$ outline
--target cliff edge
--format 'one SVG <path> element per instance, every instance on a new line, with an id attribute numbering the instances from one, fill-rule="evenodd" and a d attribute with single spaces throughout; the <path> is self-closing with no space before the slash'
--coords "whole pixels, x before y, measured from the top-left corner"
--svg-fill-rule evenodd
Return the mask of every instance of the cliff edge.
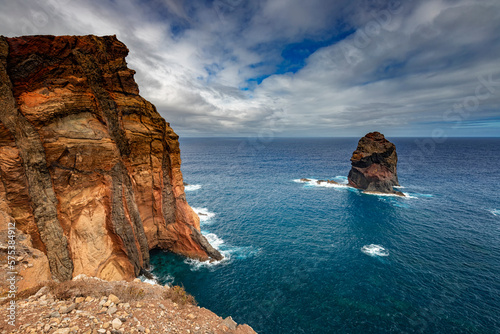
<path id="1" fill-rule="evenodd" d="M 156 110 L 154 106 L 139 95 L 138 87 L 133 78 L 135 72 L 127 67 L 125 60 L 129 49 L 114 36 L 31 36 L 8 38 L 0 37 L 0 200 L 8 206 L 2 214 L 6 217 L 12 217 L 17 229 L 28 236 L 32 247 L 46 255 L 52 276 L 62 281 L 83 274 L 109 280 L 132 279 L 149 266 L 149 249 L 159 248 L 200 260 L 221 259 L 221 254 L 210 245 L 200 232 L 199 219 L 186 201 L 182 176 L 178 137 Z M 6 218 L 0 221 L 5 226 L 11 220 Z"/>
<path id="2" fill-rule="evenodd" d="M 358 145 L 351 158 L 351 169 L 348 176 L 348 184 L 353 187 L 369 192 L 394 194 L 404 196 L 404 194 L 393 189 L 394 186 L 399 186 L 397 171 L 397 155 L 395 145 L 386 139 L 383 134 L 376 132 L 370 132 L 359 140 Z"/>

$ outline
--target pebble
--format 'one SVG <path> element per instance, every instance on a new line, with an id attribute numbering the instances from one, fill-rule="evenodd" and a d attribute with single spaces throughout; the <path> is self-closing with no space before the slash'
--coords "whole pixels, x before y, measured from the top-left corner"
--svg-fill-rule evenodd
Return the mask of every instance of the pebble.
<path id="1" fill-rule="evenodd" d="M 59 329 L 52 333 L 55 334 L 69 334 L 70 330 L 69 328 L 63 328 Z"/>
<path id="2" fill-rule="evenodd" d="M 56 312 L 52 312 L 49 316 L 49 317 L 54 318 L 60 318 L 61 316 L 59 312 L 55 311 Z"/>
<path id="3" fill-rule="evenodd" d="M 111 293 L 108 297 L 108 301 L 109 300 L 115 304 L 117 304 L 121 301 L 120 300 L 116 295 L 112 294 Z"/>
<path id="4" fill-rule="evenodd" d="M 236 330 L 237 324 L 232 318 L 233 317 L 229 316 L 223 320 L 223 324 L 228 327 L 228 328 L 232 330 Z"/>
<path id="5" fill-rule="evenodd" d="M 75 309 L 77 304 L 73 303 L 72 304 L 66 307 L 64 307 L 64 306 L 60 308 L 59 312 L 63 314 L 65 314 L 69 313 Z"/>
<path id="6" fill-rule="evenodd" d="M 112 325 L 113 329 L 120 329 L 120 328 L 122 325 L 122 321 L 120 319 L 116 318 L 112 321 Z"/>
<path id="7" fill-rule="evenodd" d="M 117 310 L 117 307 L 114 305 L 113 305 L 109 307 L 107 312 L 109 315 L 113 315 Z"/>

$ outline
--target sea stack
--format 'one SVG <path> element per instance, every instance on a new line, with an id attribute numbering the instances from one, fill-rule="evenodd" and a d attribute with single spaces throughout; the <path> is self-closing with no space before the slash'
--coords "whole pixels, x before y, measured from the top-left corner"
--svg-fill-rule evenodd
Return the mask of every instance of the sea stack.
<path id="1" fill-rule="evenodd" d="M 395 145 L 386 139 L 383 134 L 376 132 L 370 132 L 359 140 L 358 145 L 351 158 L 352 167 L 349 173 L 348 178 L 349 185 L 367 192 L 392 194 L 404 196 L 401 192 L 394 190 L 393 186 L 399 186 L 397 171 L 397 155 Z"/>
<path id="2" fill-rule="evenodd" d="M 125 60 L 129 49 L 114 36 L 29 36 L 14 38 L 0 37 L 0 204 L 0 230 L 6 231 L 10 222 L 29 239 L 28 245 L 47 258 L 51 276 L 62 281 L 83 274 L 109 280 L 132 279 L 149 267 L 149 250 L 159 248 L 199 260 L 222 259 L 221 254 L 211 246 L 200 232 L 199 218 L 186 201 L 183 182 L 178 137 L 152 104 L 141 97 L 133 77 L 135 72 L 127 67 Z"/>

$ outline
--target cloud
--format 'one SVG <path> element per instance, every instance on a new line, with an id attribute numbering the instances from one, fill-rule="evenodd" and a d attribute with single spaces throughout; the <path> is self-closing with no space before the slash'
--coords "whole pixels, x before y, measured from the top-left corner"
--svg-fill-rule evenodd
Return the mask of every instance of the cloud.
<path id="1" fill-rule="evenodd" d="M 451 135 L 498 134 L 500 98 L 500 87 L 493 85 L 487 98 L 473 105 L 477 86 L 492 73 L 491 81 L 500 81 L 500 66 L 497 59 L 500 52 L 500 4 L 494 0 L 420 1 L 403 2 L 263 0 L 259 1 L 219 0 L 208 2 L 169 0 L 124 0 L 118 5 L 115 1 L 27 0 L 11 1 L 1 0 L 0 32 L 8 36 L 30 34 L 116 34 L 130 49 L 129 66 L 137 71 L 136 78 L 143 96 L 155 104 L 160 112 L 181 136 L 256 135 L 264 130 L 276 135 L 358 136 L 369 130 L 380 130 L 389 135 L 429 135 L 435 127 L 445 128 Z M 469 111 L 463 111 L 464 100 Z"/>

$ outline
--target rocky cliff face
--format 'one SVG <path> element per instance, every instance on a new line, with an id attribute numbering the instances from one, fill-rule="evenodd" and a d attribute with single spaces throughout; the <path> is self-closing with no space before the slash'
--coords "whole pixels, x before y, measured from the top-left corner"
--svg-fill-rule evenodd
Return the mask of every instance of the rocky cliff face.
<path id="1" fill-rule="evenodd" d="M 370 192 L 390 193 L 392 194 L 403 195 L 402 193 L 394 190 L 393 187 L 399 185 L 397 174 L 397 157 L 396 148 L 394 144 L 385 139 L 384 135 L 378 132 L 373 132 L 368 134 L 359 140 L 358 145 L 352 156 L 351 161 L 352 167 L 349 173 L 348 178 L 349 185 Z"/>
<path id="2" fill-rule="evenodd" d="M 201 260 L 221 258 L 220 252 L 212 248 L 200 232 L 198 218 L 186 201 L 180 166 L 181 162 L 178 137 L 156 110 L 152 104 L 140 97 L 138 88 L 133 78 L 134 71 L 127 68 L 125 58 L 129 49 L 114 36 L 30 36 L 15 38 L 0 37 L 0 198 L 7 203 L 18 229 L 30 236 L 33 247 L 46 254 L 52 275 L 63 281 L 82 274 L 110 280 L 134 277 L 149 266 L 149 249 L 160 248 Z"/>

